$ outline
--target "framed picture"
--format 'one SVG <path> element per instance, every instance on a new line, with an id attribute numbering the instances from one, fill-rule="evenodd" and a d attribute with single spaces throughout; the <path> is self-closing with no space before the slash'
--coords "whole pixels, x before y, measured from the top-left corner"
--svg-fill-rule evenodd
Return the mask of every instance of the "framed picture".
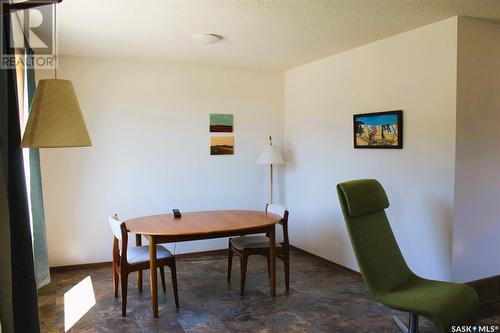
<path id="1" fill-rule="evenodd" d="M 353 115 L 354 137 L 354 148 L 365 148 L 388 149 L 402 149 L 403 145 L 403 127 L 402 110 L 397 110 L 395 111 L 378 112 L 374 113 L 359 114 Z"/>
<path id="2" fill-rule="evenodd" d="M 210 132 L 233 132 L 233 115 L 231 114 L 210 114 L 210 124 L 209 126 Z"/>
<path id="3" fill-rule="evenodd" d="M 232 136 L 213 136 L 211 137 L 210 138 L 210 155 L 233 155 L 234 153 L 234 137 Z"/>

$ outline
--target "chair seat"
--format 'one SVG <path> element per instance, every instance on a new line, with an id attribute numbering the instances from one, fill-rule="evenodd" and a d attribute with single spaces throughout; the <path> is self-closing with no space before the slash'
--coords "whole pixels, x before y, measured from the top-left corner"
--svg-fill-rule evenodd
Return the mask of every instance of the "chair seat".
<path id="1" fill-rule="evenodd" d="M 430 280 L 425 279 L 415 276 L 398 288 L 390 292 L 381 292 L 376 295 L 376 299 L 385 305 L 389 307 L 404 311 L 411 312 L 427 317 L 436 322 L 442 331 L 448 330 L 449 326 L 461 324 L 465 320 L 475 321 L 474 315 L 477 310 L 479 303 L 478 296 L 471 287 L 461 284 Z"/>
<path id="2" fill-rule="evenodd" d="M 128 248 L 127 256 L 127 260 L 129 264 L 136 264 L 144 262 L 149 262 L 150 257 L 149 254 L 149 246 L 137 246 L 135 247 Z M 173 257 L 172 253 L 164 247 L 160 245 L 156 245 L 157 258 L 158 260 Z"/>
<path id="3" fill-rule="evenodd" d="M 231 238 L 231 245 L 238 250 L 249 249 L 265 248 L 269 248 L 269 238 L 265 236 L 239 236 L 241 237 Z M 276 246 L 277 248 L 283 246 L 277 242 Z"/>

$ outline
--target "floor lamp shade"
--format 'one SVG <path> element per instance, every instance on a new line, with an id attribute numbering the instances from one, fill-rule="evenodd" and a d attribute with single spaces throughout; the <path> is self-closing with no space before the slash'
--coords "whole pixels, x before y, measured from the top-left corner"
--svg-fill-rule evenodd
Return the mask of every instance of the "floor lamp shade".
<path id="1" fill-rule="evenodd" d="M 22 147 L 43 148 L 70 147 L 80 147 L 92 145 L 84 120 L 72 82 L 68 80 L 52 79 L 40 80 L 34 96 L 25 131 L 21 144 Z"/>
<path id="2" fill-rule="evenodd" d="M 270 145 L 266 145 L 263 149 L 257 161 L 257 164 L 283 164 L 284 162 L 283 158 L 280 153 L 276 146 Z"/>
<path id="3" fill-rule="evenodd" d="M 273 146 L 271 138 L 270 136 L 270 144 L 265 146 L 264 147 L 259 157 L 258 156 L 257 164 L 264 164 L 269 165 L 270 169 L 270 199 L 269 203 L 272 204 L 273 202 L 273 164 L 283 164 L 284 162 L 283 158 L 276 146 Z"/>

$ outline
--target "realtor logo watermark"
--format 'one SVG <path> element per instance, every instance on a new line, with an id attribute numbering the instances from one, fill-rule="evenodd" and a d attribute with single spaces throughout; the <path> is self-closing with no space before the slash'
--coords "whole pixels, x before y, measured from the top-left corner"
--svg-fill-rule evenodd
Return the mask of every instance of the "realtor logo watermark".
<path id="1" fill-rule="evenodd" d="M 21 10 L 16 10 L 11 7 L 9 11 L 9 0 L 0 0 L 2 5 L 0 10 L 2 16 L 10 13 L 11 27 L 10 31 L 4 31 L 4 24 L 1 25 L 0 30 L 3 36 L 5 32 L 9 33 L 6 47 L 2 43 L 0 53 L 1 57 L 0 64 L 0 68 L 4 69 L 8 69 L 16 68 L 20 61 L 25 67 L 37 69 L 53 69 L 57 68 L 57 50 L 54 5 L 44 5 L 29 9 Z M 33 51 L 33 54 L 25 54 L 28 47 Z M 29 2 L 37 2 L 33 0 Z M 44 1 L 40 0 L 41 4 Z"/>
<path id="2" fill-rule="evenodd" d="M 491 333 L 498 332 L 500 331 L 500 327 L 497 325 L 465 325 L 463 326 L 452 326 L 451 328 L 451 332 L 454 333 L 459 333 L 457 332 L 463 333 L 467 332 L 474 333 Z"/>

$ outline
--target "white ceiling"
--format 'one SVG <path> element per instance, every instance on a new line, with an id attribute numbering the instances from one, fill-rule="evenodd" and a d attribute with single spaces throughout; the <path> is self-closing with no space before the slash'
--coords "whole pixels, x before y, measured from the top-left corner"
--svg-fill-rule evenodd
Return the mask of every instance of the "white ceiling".
<path id="1" fill-rule="evenodd" d="M 237 66 L 276 68 L 290 68 L 306 63 L 349 49 L 456 15 L 468 16 L 500 23 L 500 0 L 326 0 L 322 1 L 290 0 L 275 1 L 251 0 L 221 1 L 118 1 L 64 0 L 57 8 L 58 17 L 59 53 L 65 55 L 128 58 L 161 59 L 184 62 Z M 191 42 L 190 35 L 195 32 L 208 32 L 225 36 L 221 42 L 211 45 L 198 45 Z"/>

